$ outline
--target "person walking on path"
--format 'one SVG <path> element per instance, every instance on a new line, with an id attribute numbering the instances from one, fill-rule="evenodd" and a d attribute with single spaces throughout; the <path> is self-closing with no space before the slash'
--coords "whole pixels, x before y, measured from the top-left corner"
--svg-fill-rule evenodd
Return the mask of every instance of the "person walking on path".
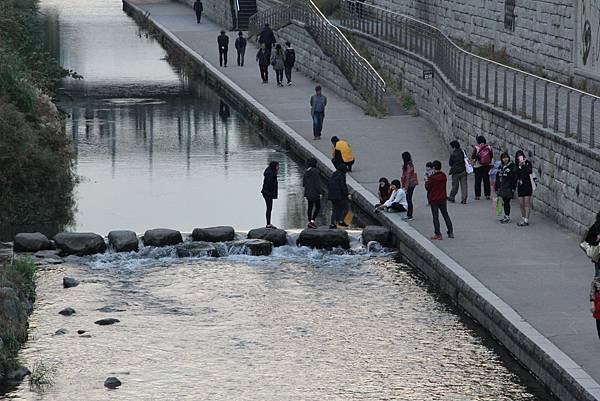
<path id="1" fill-rule="evenodd" d="M 311 110 L 311 114 L 313 122 L 313 132 L 314 140 L 320 140 L 323 126 L 323 122 L 325 114 L 325 108 L 327 104 L 327 97 L 322 94 L 322 89 L 319 85 L 315 87 L 315 94 L 311 96 L 310 101 Z"/>
<path id="2" fill-rule="evenodd" d="M 590 227 L 586 233 L 583 240 L 591 246 L 595 246 L 599 245 L 600 241 L 600 212 L 598 212 L 595 218 L 595 222 Z M 596 262 L 593 262 L 595 267 L 594 273 L 594 277 L 600 277 L 600 260 Z M 600 310 L 597 311 L 600 313 Z"/>
<path id="3" fill-rule="evenodd" d="M 386 210 L 392 212 L 407 212 L 408 204 L 406 194 L 402 187 L 401 182 L 396 179 L 391 182 L 390 188 L 392 192 L 388 200 L 382 204 L 377 206 L 375 212 L 382 210 Z"/>
<path id="4" fill-rule="evenodd" d="M 201 0 L 196 0 L 194 4 L 193 3 L 193 8 L 195 12 L 197 20 L 197 23 L 200 24 L 201 22 L 201 18 L 203 10 L 203 5 Z"/>
<path id="5" fill-rule="evenodd" d="M 596 323 L 597 334 L 600 340 L 600 278 L 596 277 L 592 280 L 591 285 L 590 294 L 591 310 Z"/>
<path id="6" fill-rule="evenodd" d="M 440 228 L 439 217 L 439 213 L 441 213 L 444 219 L 446 225 L 448 238 L 454 238 L 453 226 L 448 213 L 447 204 L 447 194 L 446 190 L 447 186 L 447 176 L 441 171 L 442 165 L 438 159 L 432 162 L 434 170 L 433 174 L 428 177 L 426 177 L 425 188 L 427 192 L 427 198 L 431 208 L 434 228 L 434 236 L 430 238 L 433 240 L 441 240 L 443 239 Z"/>
<path id="7" fill-rule="evenodd" d="M 229 38 L 224 30 L 223 29 L 217 39 L 218 46 L 219 48 L 219 58 L 220 66 L 223 67 L 227 67 L 228 49 L 229 42 Z"/>
<path id="8" fill-rule="evenodd" d="M 408 152 L 403 152 L 402 155 L 403 162 L 401 182 L 404 190 L 406 194 L 407 204 L 407 214 L 404 218 L 404 220 L 409 221 L 413 219 L 413 208 L 414 208 L 412 199 L 415 188 L 418 184 L 418 178 L 412 160 L 411 154 Z"/>
<path id="9" fill-rule="evenodd" d="M 458 192 L 460 185 L 461 193 L 461 203 L 466 205 L 468 193 L 468 187 L 467 174 L 465 162 L 465 154 L 457 140 L 453 140 L 450 144 L 452 151 L 449 161 L 450 169 L 449 173 L 452 177 L 452 188 L 447 201 L 455 202 L 455 197 Z"/>
<path id="10" fill-rule="evenodd" d="M 379 186 L 378 191 L 379 203 L 375 206 L 379 206 L 387 201 L 391 195 L 390 186 L 389 180 L 385 177 L 381 177 L 378 182 L 379 182 Z"/>
<path id="11" fill-rule="evenodd" d="M 493 163 L 493 151 L 491 147 L 487 145 L 485 137 L 479 135 L 476 139 L 477 144 L 473 146 L 473 150 L 471 156 L 474 166 L 474 180 L 475 200 L 479 200 L 481 197 L 481 185 L 483 182 L 484 194 L 487 200 L 490 200 L 491 192 L 489 173 Z"/>
<path id="12" fill-rule="evenodd" d="M 276 43 L 275 35 L 273 31 L 270 27 L 268 23 L 265 23 L 263 28 L 258 37 L 258 41 L 259 45 L 264 45 L 266 50 L 268 54 L 269 61 L 271 57 L 272 46 Z"/>
<path id="13" fill-rule="evenodd" d="M 262 83 L 264 84 L 268 83 L 268 68 L 270 61 L 269 55 L 263 43 L 259 49 L 256 56 L 256 60 L 259 66 Z"/>
<path id="14" fill-rule="evenodd" d="M 346 171 L 350 172 L 355 161 L 351 148 L 347 141 L 341 140 L 336 136 L 331 137 L 331 142 L 333 146 L 332 151 L 332 162 L 335 168 L 340 164 L 345 165 Z"/>
<path id="15" fill-rule="evenodd" d="M 315 221 L 320 211 L 321 206 L 320 201 L 322 191 L 321 188 L 321 183 L 319 171 L 317 169 L 317 160 L 314 158 L 310 158 L 307 163 L 307 169 L 303 177 L 304 195 L 308 202 L 308 207 L 307 211 L 308 217 L 308 227 L 313 229 L 317 228 Z"/>
<path id="16" fill-rule="evenodd" d="M 517 194 L 519 201 L 522 220 L 517 225 L 521 227 L 529 226 L 529 218 L 531 206 L 531 199 L 534 189 L 533 185 L 534 185 L 532 177 L 533 170 L 531 162 L 526 158 L 524 152 L 521 150 L 517 150 L 515 157 L 517 169 Z"/>
<path id="17" fill-rule="evenodd" d="M 292 47 L 290 42 L 288 40 L 285 44 L 286 47 L 285 52 L 285 74 L 288 86 L 292 85 L 292 70 L 295 64 L 295 51 Z"/>
<path id="18" fill-rule="evenodd" d="M 266 228 L 275 228 L 271 223 L 271 216 L 273 204 L 273 200 L 278 198 L 278 185 L 277 174 L 279 170 L 279 163 L 276 161 L 271 161 L 268 166 L 263 173 L 264 177 L 263 184 L 261 192 L 265 201 L 266 207 Z"/>
<path id="19" fill-rule="evenodd" d="M 345 227 L 349 226 L 344 222 L 345 215 L 348 210 L 347 202 L 349 193 L 346 181 L 346 170 L 345 165 L 341 164 L 337 166 L 335 171 L 329 180 L 328 185 L 328 198 L 332 204 L 332 211 L 331 220 L 329 228 L 333 229 L 337 227 L 336 224 Z"/>
<path id="20" fill-rule="evenodd" d="M 237 65 L 243 67 L 244 65 L 244 60 L 247 43 L 247 39 L 243 36 L 243 32 L 239 30 L 238 37 L 235 42 L 235 46 L 237 53 Z"/>
<path id="21" fill-rule="evenodd" d="M 501 223 L 505 224 L 510 222 L 510 211 L 511 213 L 510 201 L 514 196 L 514 192 L 517 180 L 517 176 L 515 164 L 510 159 L 509 154 L 505 152 L 500 155 L 501 165 L 496 175 L 495 188 L 497 194 L 502 199 L 503 205 L 504 215 L 500 221 Z"/>
<path id="22" fill-rule="evenodd" d="M 275 71 L 276 75 L 277 87 L 283 87 L 283 76 L 285 64 L 285 55 L 283 50 L 280 44 L 275 45 L 275 51 L 272 57 L 271 63 Z"/>

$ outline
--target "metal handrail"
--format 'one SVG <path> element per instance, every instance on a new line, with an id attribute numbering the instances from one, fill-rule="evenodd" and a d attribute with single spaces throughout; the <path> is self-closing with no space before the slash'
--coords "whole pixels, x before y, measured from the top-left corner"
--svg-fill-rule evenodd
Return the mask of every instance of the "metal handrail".
<path id="1" fill-rule="evenodd" d="M 373 103 L 378 106 L 383 106 L 383 96 L 386 90 L 386 83 L 369 62 L 354 48 L 341 31 L 326 18 L 312 1 L 291 0 L 289 3 L 276 6 L 253 15 L 249 22 L 249 36 L 256 35 L 264 23 L 268 23 L 274 29 L 279 29 L 290 24 L 294 19 L 303 23 L 324 52 L 330 56 L 332 60 L 349 79 L 352 84 L 368 103 Z"/>
<path id="2" fill-rule="evenodd" d="M 577 89 L 485 58 L 462 49 L 438 28 L 425 22 L 376 6 L 352 0 L 339 0 L 342 15 L 340 25 L 378 38 L 421 56 L 434 64 L 457 90 L 500 108 L 535 124 L 539 124 L 567 137 L 573 137 L 579 142 L 587 142 L 590 148 L 595 147 L 595 129 L 600 123 L 600 113 L 596 109 L 599 97 Z"/>

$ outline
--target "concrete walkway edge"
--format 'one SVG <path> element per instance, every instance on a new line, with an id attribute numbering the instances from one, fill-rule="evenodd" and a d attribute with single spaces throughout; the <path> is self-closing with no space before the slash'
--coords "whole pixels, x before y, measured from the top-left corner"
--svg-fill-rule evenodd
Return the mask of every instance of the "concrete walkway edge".
<path id="1" fill-rule="evenodd" d="M 414 265 L 426 274 L 430 280 L 484 327 L 530 370 L 561 400 L 600 400 L 600 385 L 575 362 L 526 321 L 510 306 L 491 291 L 471 274 L 433 244 L 414 228 L 401 220 L 399 215 L 372 214 L 373 205 L 379 200 L 352 177 L 348 177 L 348 184 L 352 192 L 353 201 L 367 213 L 392 230 L 398 242 L 399 251 Z M 295 153 L 304 159 L 311 157 L 317 158 L 320 169 L 332 173 L 330 159 L 235 83 L 149 15 L 148 21 L 171 45 L 181 49 L 212 78 L 219 82 L 220 89 L 229 100 L 256 115 L 260 120 L 281 136 Z M 124 10 L 139 18 L 147 13 L 127 0 L 123 0 Z"/>

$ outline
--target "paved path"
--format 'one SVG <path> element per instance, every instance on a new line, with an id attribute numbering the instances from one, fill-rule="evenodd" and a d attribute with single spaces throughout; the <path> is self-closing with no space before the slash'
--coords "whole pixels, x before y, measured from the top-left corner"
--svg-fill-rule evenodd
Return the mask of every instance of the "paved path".
<path id="1" fill-rule="evenodd" d="M 469 203 L 465 205 L 450 205 L 450 213 L 455 226 L 456 239 L 436 242 L 437 246 L 466 269 L 513 308 L 531 324 L 588 372 L 595 380 L 600 380 L 600 345 L 587 300 L 593 266 L 578 248 L 578 238 L 538 213 L 533 213 L 530 228 L 518 228 L 516 224 L 502 225 L 495 219 L 490 201 L 473 201 L 471 189 Z M 419 177 L 423 177 L 425 161 L 442 159 L 446 172 L 449 149 L 440 139 L 430 124 L 422 118 L 404 116 L 379 119 L 367 116 L 357 107 L 331 93 L 325 93 L 329 100 L 324 128 L 324 140 L 312 143 L 327 156 L 330 150 L 329 136 L 337 135 L 349 141 L 358 159 L 351 177 L 375 193 L 379 176 L 397 178 L 401 172 L 401 152 L 410 150 L 416 163 Z M 296 73 L 293 87 L 276 88 L 273 73 L 268 85 L 261 84 L 257 65 L 254 61 L 255 47 L 249 43 L 246 67 L 236 67 L 233 48 L 229 53 L 230 59 L 229 67 L 220 69 L 223 73 L 305 138 L 312 138 L 308 101 L 316 83 Z M 172 32 L 205 59 L 218 66 L 216 38 L 221 28 L 207 20 L 198 26 L 192 11 L 178 2 L 134 0 L 137 5 L 150 12 L 152 17 Z M 425 192 L 421 182 L 415 193 L 415 218 L 410 224 L 428 238 L 432 233 L 431 213 L 426 206 Z M 515 204 L 513 217 L 516 222 L 519 212 Z M 235 33 L 229 33 L 230 40 L 235 39 Z M 303 193 L 298 187 L 298 197 Z"/>

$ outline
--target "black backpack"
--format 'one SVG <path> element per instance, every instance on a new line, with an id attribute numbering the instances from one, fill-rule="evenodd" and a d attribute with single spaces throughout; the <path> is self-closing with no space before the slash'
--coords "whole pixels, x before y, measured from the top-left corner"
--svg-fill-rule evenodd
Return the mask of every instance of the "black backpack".
<path id="1" fill-rule="evenodd" d="M 293 49 L 286 49 L 285 52 L 285 64 L 289 67 L 293 67 L 295 63 L 295 50 Z"/>

